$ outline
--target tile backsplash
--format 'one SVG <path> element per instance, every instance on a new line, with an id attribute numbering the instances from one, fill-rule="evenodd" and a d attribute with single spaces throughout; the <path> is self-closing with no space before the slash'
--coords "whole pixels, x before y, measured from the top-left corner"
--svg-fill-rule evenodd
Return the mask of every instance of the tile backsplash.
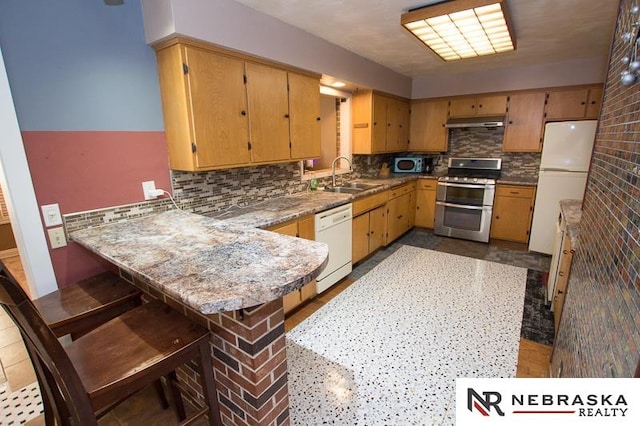
<path id="1" fill-rule="evenodd" d="M 541 156 L 541 153 L 510 153 L 502 151 L 502 142 L 505 128 L 487 129 L 475 129 L 451 129 L 449 137 L 449 148 L 435 172 L 441 174 L 446 174 L 448 157 L 475 157 L 502 158 L 502 177 L 515 178 L 537 179 Z"/>
<path id="2" fill-rule="evenodd" d="M 236 206 L 242 207 L 252 203 L 296 193 L 306 189 L 307 182 L 301 182 L 299 162 L 251 167 L 246 167 L 198 173 L 171 170 L 171 179 L 174 197 L 181 208 L 192 212 L 205 214 Z"/>

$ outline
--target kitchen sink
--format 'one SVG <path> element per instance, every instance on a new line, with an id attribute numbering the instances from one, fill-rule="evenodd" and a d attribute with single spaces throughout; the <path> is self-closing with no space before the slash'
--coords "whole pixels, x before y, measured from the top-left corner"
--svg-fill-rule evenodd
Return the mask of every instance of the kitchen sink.
<path id="1" fill-rule="evenodd" d="M 354 194 L 381 186 L 380 184 L 371 184 L 354 182 L 350 182 L 344 184 L 340 186 L 329 186 L 325 187 L 325 191 L 340 193 L 345 193 Z"/>
<path id="2" fill-rule="evenodd" d="M 325 186 L 325 191 L 337 193 L 341 193 L 356 194 L 361 192 L 365 190 L 364 189 L 351 187 L 341 186 L 327 186 L 326 188 Z"/>
<path id="3" fill-rule="evenodd" d="M 381 186 L 381 184 L 371 184 L 354 182 L 350 182 L 340 186 L 342 187 L 358 189 L 365 190 L 372 189 Z"/>

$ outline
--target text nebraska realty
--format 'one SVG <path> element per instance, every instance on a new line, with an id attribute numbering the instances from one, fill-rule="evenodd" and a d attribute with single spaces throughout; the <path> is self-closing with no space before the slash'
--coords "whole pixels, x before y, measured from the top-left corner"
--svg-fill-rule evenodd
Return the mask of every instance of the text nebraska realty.
<path id="1" fill-rule="evenodd" d="M 527 395 L 512 395 L 512 406 L 543 406 L 570 407 L 575 410 L 579 416 L 592 417 L 625 417 L 628 409 L 628 405 L 623 395 L 611 395 L 599 394 L 575 395 L 559 394 L 555 395 L 549 394 L 531 394 Z"/>
<path id="2" fill-rule="evenodd" d="M 581 417 L 625 417 L 628 410 L 628 404 L 623 394 L 602 394 L 511 394 L 511 406 L 513 414 L 577 414 Z M 483 392 L 481 397 L 473 388 L 467 388 L 467 407 L 470 412 L 475 408 L 486 416 L 493 411 L 500 416 L 505 415 L 500 406 L 503 395 L 499 392 Z"/>

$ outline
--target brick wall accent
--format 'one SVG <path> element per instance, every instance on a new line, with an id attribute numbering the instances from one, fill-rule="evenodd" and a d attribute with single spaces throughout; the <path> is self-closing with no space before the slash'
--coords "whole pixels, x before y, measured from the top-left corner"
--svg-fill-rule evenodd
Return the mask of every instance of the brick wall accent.
<path id="1" fill-rule="evenodd" d="M 285 348 L 284 319 L 282 300 L 280 299 L 265 304 L 239 311 L 222 313 L 212 317 L 211 325 L 214 333 L 213 346 L 213 362 L 220 405 L 221 417 L 224 424 L 233 425 L 280 425 L 289 423 L 286 349 Z"/>
<path id="2" fill-rule="evenodd" d="M 600 119 L 583 206 L 579 243 L 574 258 L 563 312 L 552 361 L 552 376 L 575 377 L 632 377 L 640 357 L 640 132 L 640 82 L 628 88 L 620 84 L 620 76 L 623 69 L 622 58 L 629 54 L 628 43 L 622 44 L 622 33 L 631 31 L 632 17 L 628 12 L 635 0 L 622 0 L 613 41 Z"/>
<path id="3" fill-rule="evenodd" d="M 278 426 L 290 424 L 285 334 L 284 329 L 284 315 L 282 299 L 240 310 L 212 315 L 203 315 L 150 286 L 142 276 L 134 276 L 121 269 L 120 274 L 145 292 L 148 297 L 157 298 L 211 331 L 211 355 L 221 420 L 224 425 Z M 178 370 L 177 375 L 188 394 L 184 396 L 187 401 L 192 400 L 203 401 L 202 389 L 195 365 L 187 364 Z"/>

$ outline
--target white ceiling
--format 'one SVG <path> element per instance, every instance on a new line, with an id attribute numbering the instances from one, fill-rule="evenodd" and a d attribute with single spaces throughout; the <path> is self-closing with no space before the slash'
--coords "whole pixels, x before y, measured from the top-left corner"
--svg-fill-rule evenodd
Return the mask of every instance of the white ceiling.
<path id="1" fill-rule="evenodd" d="M 459 73 L 564 61 L 573 59 L 597 57 L 607 58 L 618 7 L 619 0 L 506 0 L 517 43 L 516 51 L 492 56 L 445 63 L 400 26 L 400 15 L 411 9 L 438 2 L 434 0 L 336 0 L 235 0 L 238 2 L 279 19 L 409 77 L 419 77 L 442 73 Z"/>

